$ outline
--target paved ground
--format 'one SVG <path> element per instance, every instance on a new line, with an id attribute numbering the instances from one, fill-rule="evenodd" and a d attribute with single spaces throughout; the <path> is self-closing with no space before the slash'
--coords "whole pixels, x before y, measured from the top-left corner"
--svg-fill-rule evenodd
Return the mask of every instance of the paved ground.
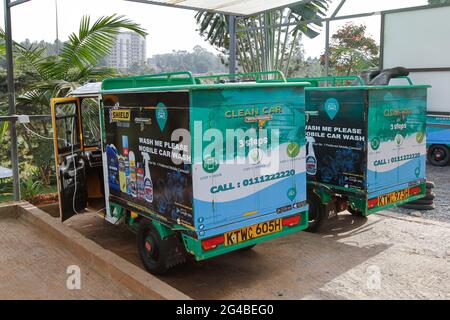
<path id="1" fill-rule="evenodd" d="M 232 253 L 211 260 L 198 263 L 191 260 L 187 264 L 178 267 L 170 274 L 160 278 L 194 299 L 364 299 L 450 299 L 450 224 L 403 215 L 395 212 L 386 211 L 380 214 L 372 215 L 367 219 L 344 215 L 332 223 L 319 234 L 300 233 L 259 245 L 253 251 Z M 76 217 L 68 224 L 91 239 L 137 265 L 141 266 L 136 250 L 135 236 L 125 228 L 107 224 L 98 216 L 89 214 Z"/>
<path id="2" fill-rule="evenodd" d="M 0 217 L 0 300 L 8 299 L 139 299 L 133 292 L 109 279 L 105 278 L 87 266 L 75 256 L 52 239 L 45 235 L 38 229 L 20 219 Z M 68 276 L 65 272 L 70 265 L 78 265 L 81 270 L 81 290 L 68 290 L 66 284 Z"/>
<path id="3" fill-rule="evenodd" d="M 437 210 L 424 213 L 422 217 L 415 217 L 412 211 L 395 209 L 371 216 L 367 219 L 344 215 L 333 221 L 319 234 L 300 233 L 259 245 L 253 251 L 233 253 L 199 263 L 191 260 L 161 279 L 195 299 L 359 299 L 450 299 L 450 228 L 448 208 L 450 204 L 450 168 L 429 168 L 429 177 L 436 182 Z M 0 299 L 27 298 L 36 299 L 133 299 L 138 298 L 127 289 L 103 277 L 87 267 L 76 257 L 35 228 L 19 219 L 0 218 Z M 113 252 L 142 268 L 136 249 L 135 235 L 123 226 L 113 226 L 94 214 L 84 214 L 69 220 L 66 224 Z M 70 291 L 66 289 L 66 267 L 75 264 L 82 268 L 82 291 Z"/>
<path id="4" fill-rule="evenodd" d="M 421 216 L 425 218 L 439 221 L 450 222 L 450 210 L 449 212 L 450 204 L 450 166 L 442 167 L 434 167 L 428 164 L 427 169 L 427 180 L 434 182 L 436 186 L 433 191 L 436 195 L 435 201 L 436 209 L 428 211 L 417 211 L 399 208 L 395 209 L 395 211 L 405 214 L 417 216 Z"/>

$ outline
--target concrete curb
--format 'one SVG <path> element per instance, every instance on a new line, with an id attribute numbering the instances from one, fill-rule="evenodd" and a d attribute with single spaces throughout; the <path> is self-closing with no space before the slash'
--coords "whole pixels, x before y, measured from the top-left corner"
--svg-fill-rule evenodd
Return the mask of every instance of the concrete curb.
<path id="1" fill-rule="evenodd" d="M 38 208 L 27 202 L 20 202 L 8 205 L 15 208 L 7 208 L 9 217 L 18 217 L 32 224 L 60 242 L 69 250 L 101 274 L 111 278 L 127 287 L 133 291 L 147 299 L 176 300 L 191 300 L 191 298 L 124 259 L 105 249 L 74 230 L 68 227 Z"/>

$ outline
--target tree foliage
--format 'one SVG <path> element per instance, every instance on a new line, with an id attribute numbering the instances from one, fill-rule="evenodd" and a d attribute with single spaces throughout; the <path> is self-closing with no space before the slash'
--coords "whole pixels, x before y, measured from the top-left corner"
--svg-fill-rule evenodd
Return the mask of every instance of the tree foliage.
<path id="1" fill-rule="evenodd" d="M 325 16 L 329 6 L 329 0 L 314 0 L 309 2 L 296 5 L 283 9 L 273 11 L 250 17 L 237 20 L 237 29 L 249 29 L 249 31 L 237 33 L 237 57 L 240 67 L 246 72 L 265 71 L 278 69 L 288 73 L 295 50 L 299 50 L 300 41 L 303 34 L 311 38 L 317 37 L 323 25 L 320 21 L 308 22 Z M 227 55 L 229 51 L 229 16 L 222 14 L 203 12 L 199 12 L 196 17 L 199 32 L 208 42 L 219 50 L 223 55 Z"/>
<path id="2" fill-rule="evenodd" d="M 78 31 L 70 34 L 68 40 L 60 45 L 59 55 L 53 54 L 46 47 L 39 44 L 13 42 L 13 53 L 15 66 L 16 100 L 16 107 L 19 114 L 50 114 L 50 98 L 55 97 L 64 97 L 86 82 L 97 81 L 116 75 L 115 70 L 103 67 L 97 67 L 98 63 L 111 49 L 117 36 L 122 29 L 131 30 L 143 36 L 147 35 L 145 30 L 137 24 L 121 15 L 102 16 L 93 23 L 89 16 L 82 17 Z M 50 183 L 49 177 L 52 171 L 51 161 L 52 157 L 52 141 L 39 139 L 29 131 L 19 126 L 19 152 L 21 152 L 21 160 L 27 160 L 34 163 L 38 167 L 41 179 L 46 184 Z M 34 121 L 28 124 L 29 129 L 46 137 L 51 137 L 51 124 L 47 121 Z M 5 53 L 5 32 L 0 28 L 0 55 Z M 7 110 L 7 95 L 0 95 L 0 112 Z M 0 76 L 0 84 L 2 92 L 6 94 L 6 75 L 4 71 Z M 5 146 L 0 146 L 2 150 L 1 154 L 6 156 L 2 161 L 8 161 L 7 156 L 9 152 Z M 21 162 L 21 169 L 27 171 L 29 164 Z M 1 138 L 5 139 L 6 132 Z"/>
<path id="3" fill-rule="evenodd" d="M 174 51 L 171 53 L 154 55 L 151 61 L 152 66 L 159 72 L 174 72 L 182 70 L 192 71 L 195 74 L 222 73 L 226 71 L 226 69 L 221 60 L 220 57 L 208 51 L 200 46 L 195 46 L 192 52 L 182 51 Z"/>
<path id="4" fill-rule="evenodd" d="M 374 39 L 366 33 L 366 25 L 356 25 L 352 23 L 347 23 L 332 36 L 330 47 L 329 64 L 334 74 L 339 75 L 346 75 L 358 74 L 362 71 L 371 68 L 377 67 L 379 63 L 379 47 Z"/>

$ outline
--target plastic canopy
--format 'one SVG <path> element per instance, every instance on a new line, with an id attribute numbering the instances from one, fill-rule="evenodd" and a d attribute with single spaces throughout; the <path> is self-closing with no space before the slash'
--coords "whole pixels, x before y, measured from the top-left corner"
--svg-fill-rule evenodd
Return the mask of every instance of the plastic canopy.
<path id="1" fill-rule="evenodd" d="M 209 11 L 225 13 L 238 16 L 246 16 L 288 6 L 294 4 L 310 2 L 312 0 L 305 0 L 301 1 L 297 0 L 125 0 L 127 1 L 145 3 L 189 9 L 204 11 Z"/>
<path id="2" fill-rule="evenodd" d="M 7 168 L 3 167 L 0 166 L 0 179 L 11 178 L 13 174 L 12 175 L 12 170 Z"/>

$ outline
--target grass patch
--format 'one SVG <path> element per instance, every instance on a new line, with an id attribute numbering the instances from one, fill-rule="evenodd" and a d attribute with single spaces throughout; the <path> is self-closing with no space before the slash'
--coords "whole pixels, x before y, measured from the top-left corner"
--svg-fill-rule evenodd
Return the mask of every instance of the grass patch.
<path id="1" fill-rule="evenodd" d="M 1 194 L 0 195 L 0 202 L 4 202 L 13 201 L 14 197 L 12 193 L 3 193 Z M 53 186 L 47 186 L 43 187 L 41 194 L 45 194 L 56 193 L 57 191 L 57 186 L 55 185 Z"/>

